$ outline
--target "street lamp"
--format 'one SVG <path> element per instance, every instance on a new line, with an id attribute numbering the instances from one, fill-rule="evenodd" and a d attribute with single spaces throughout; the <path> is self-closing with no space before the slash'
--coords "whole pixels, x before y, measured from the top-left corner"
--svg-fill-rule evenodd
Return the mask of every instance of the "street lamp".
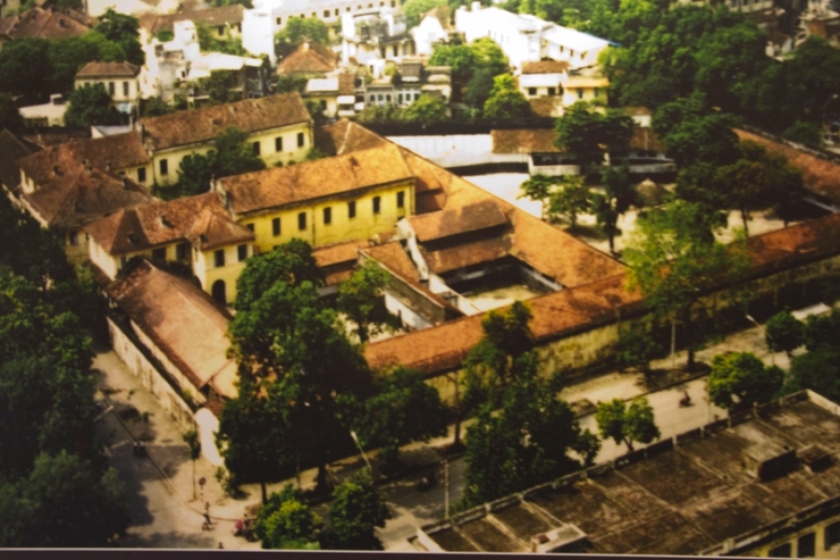
<path id="1" fill-rule="evenodd" d="M 372 478 L 373 478 L 373 471 L 370 463 L 358 439 L 357 435 L 355 431 L 351 430 L 350 434 L 360 451 L 363 458 L 368 468 Z"/>
<path id="2" fill-rule="evenodd" d="M 751 315 L 747 314 L 744 316 L 759 329 L 761 326 Z M 775 361 L 774 354 L 772 351 L 772 349 L 768 348 L 771 360 L 771 365 L 775 365 Z M 760 332 L 758 335 L 760 340 L 761 335 Z M 766 334 L 765 332 L 765 336 L 767 336 Z"/>

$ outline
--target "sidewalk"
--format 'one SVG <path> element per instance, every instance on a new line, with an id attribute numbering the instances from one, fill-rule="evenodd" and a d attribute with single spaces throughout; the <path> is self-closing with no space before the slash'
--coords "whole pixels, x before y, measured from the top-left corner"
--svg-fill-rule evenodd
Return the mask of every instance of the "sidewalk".
<path id="1" fill-rule="evenodd" d="M 214 476 L 215 468 L 202 457 L 195 464 L 195 478 L 207 480 L 197 499 L 192 496 L 192 466 L 179 429 L 150 393 L 144 389 L 113 351 L 99 350 L 93 366 L 104 374 L 100 385 L 115 409 L 100 422 L 109 440 L 112 462 L 129 484 L 133 522 L 123 546 L 140 547 L 216 548 L 221 541 L 229 549 L 259 549 L 259 543 L 251 543 L 232 535 L 234 522 L 247 510 L 260 504 L 260 489 L 258 484 L 243 485 L 243 498 L 234 499 L 226 495 Z M 378 534 L 387 550 L 412 550 L 407 540 L 420 525 L 439 519 L 444 513 L 444 489 L 440 450 L 452 444 L 455 426 L 450 426 L 447 436 L 405 447 L 401 452 L 402 461 L 417 468 L 417 474 L 383 484 L 381 489 L 394 516 Z M 615 398 L 630 399 L 645 394 L 653 407 L 663 438 L 701 426 L 726 412 L 706 402 L 704 378 L 683 381 L 650 395 L 641 374 L 611 372 L 580 381 L 563 389 L 559 396 L 571 403 L 585 398 L 593 404 Z M 763 328 L 754 327 L 734 334 L 696 354 L 698 362 L 710 362 L 714 355 L 729 351 L 752 351 L 768 363 L 772 360 L 785 369 L 788 358 L 782 354 L 771 355 L 764 342 Z M 329 469 L 334 479 L 346 479 L 366 468 L 364 460 L 358 455 L 332 463 Z M 451 483 L 450 504 L 461 498 L 464 460 L 450 461 Z M 428 491 L 420 492 L 414 487 L 423 469 L 437 468 L 438 483 Z M 627 448 L 605 440 L 596 462 L 603 463 L 625 453 Z M 130 435 L 145 440 L 148 458 L 133 457 Z M 315 488 L 316 468 L 301 472 L 302 488 Z M 205 502 L 209 502 L 214 528 L 208 532 L 201 530 Z M 597 432 L 593 413 L 580 417 L 581 426 Z M 689 392 L 694 406 L 680 408 L 677 403 L 684 390 Z M 268 493 L 279 491 L 286 483 L 297 484 L 295 479 L 268 484 Z M 653 363 L 654 367 L 667 369 L 671 363 L 669 358 Z M 686 363 L 685 351 L 676 356 L 677 366 Z M 367 457 L 375 463 L 377 453 L 372 451 Z M 462 423 L 462 439 L 468 425 L 469 421 Z M 148 412 L 148 423 L 143 420 L 143 412 Z"/>

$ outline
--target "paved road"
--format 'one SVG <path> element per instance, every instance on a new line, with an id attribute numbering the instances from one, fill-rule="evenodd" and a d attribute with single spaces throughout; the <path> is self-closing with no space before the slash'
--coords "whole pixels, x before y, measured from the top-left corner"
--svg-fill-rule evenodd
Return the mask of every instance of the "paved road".
<path id="1" fill-rule="evenodd" d="M 203 500 L 192 500 L 192 466 L 178 427 L 112 351 L 99 350 L 93 367 L 102 373 L 100 385 L 116 408 L 99 421 L 99 434 L 110 443 L 111 461 L 128 485 L 133 523 L 122 546 L 180 548 L 216 548 L 221 541 L 226 549 L 259 549 L 258 543 L 249 543 L 232 535 L 234 520 L 240 518 L 247 507 L 259 503 L 260 495 L 256 485 L 244 485 L 245 494 L 236 500 L 226 496 L 213 476 L 215 469 L 202 458 L 196 462 L 197 476 L 207 479 Z M 701 426 L 725 412 L 707 404 L 703 379 L 695 379 L 650 395 L 641 375 L 610 373 L 565 387 L 560 396 L 570 402 L 586 398 L 592 403 L 618 398 L 628 399 L 646 393 L 664 438 Z M 382 490 L 394 516 L 378 533 L 387 551 L 412 551 L 407 539 L 414 534 L 417 527 L 440 519 L 444 512 L 444 488 L 442 472 L 438 466 L 436 486 L 423 492 L 415 490 L 420 474 L 383 486 Z M 717 352 L 753 350 L 768 362 L 772 359 L 779 365 L 787 367 L 785 355 L 770 356 L 763 341 L 763 329 L 753 328 L 736 334 L 698 354 L 698 359 L 708 362 Z M 407 463 L 431 464 L 440 459 L 433 448 L 440 448 L 452 441 L 451 429 L 449 436 L 425 444 L 414 444 L 402 453 Z M 332 465 L 331 471 L 336 478 L 347 478 L 366 466 L 360 457 L 352 457 Z M 460 499 L 463 491 L 462 476 L 465 466 L 461 459 L 450 463 L 452 504 Z M 606 462 L 624 453 L 624 448 L 609 441 L 603 443 L 597 462 Z M 150 459 L 136 458 L 132 452 L 132 437 L 148 438 L 146 445 Z M 201 530 L 203 501 L 209 501 L 215 528 L 208 532 Z M 315 469 L 302 472 L 303 487 L 314 486 Z M 677 406 L 683 391 L 688 391 L 694 404 L 686 409 Z M 590 415 L 580 419 L 583 426 L 595 431 L 594 418 Z M 278 491 L 289 480 L 269 485 L 269 491 Z M 148 412 L 148 422 L 143 421 L 142 412 Z M 666 367 L 666 360 L 655 365 Z"/>

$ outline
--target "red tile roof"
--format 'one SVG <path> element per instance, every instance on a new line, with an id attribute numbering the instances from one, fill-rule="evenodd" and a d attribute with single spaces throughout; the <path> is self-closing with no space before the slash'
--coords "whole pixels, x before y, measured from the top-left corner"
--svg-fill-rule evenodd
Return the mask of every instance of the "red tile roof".
<path id="1" fill-rule="evenodd" d="M 556 134 L 553 129 L 517 129 L 513 130 L 491 130 L 493 153 L 504 154 L 557 153 L 561 150 L 554 145 Z"/>
<path id="2" fill-rule="evenodd" d="M 406 180 L 412 180 L 413 176 L 396 146 L 388 144 L 382 147 L 285 167 L 276 168 L 220 179 L 218 183 L 223 190 L 228 193 L 234 211 L 239 215 L 271 208 L 275 208 L 347 192 L 355 191 Z"/>
<path id="3" fill-rule="evenodd" d="M 254 240 L 254 234 L 231 218 L 218 193 L 212 193 L 178 199 L 166 202 L 160 201 L 123 210 L 90 225 L 86 229 L 87 233 L 111 255 L 121 255 L 183 240 L 202 250 L 209 250 L 224 245 L 247 242 Z"/>
<path id="4" fill-rule="evenodd" d="M 471 205 L 413 216 L 407 218 L 417 238 L 421 243 L 494 227 L 508 223 L 507 218 L 494 200 L 486 200 Z"/>
<path id="5" fill-rule="evenodd" d="M 141 142 L 139 133 L 135 131 L 92 139 L 73 139 L 57 148 L 70 151 L 78 161 L 83 162 L 86 158 L 92 165 L 105 169 L 123 170 L 148 165 L 151 161 Z"/>
<path id="6" fill-rule="evenodd" d="M 76 75 L 76 79 L 81 78 L 95 78 L 99 77 L 108 78 L 115 78 L 119 77 L 130 78 L 136 77 L 140 71 L 140 67 L 128 62 L 104 62 L 94 61 L 86 64 Z"/>
<path id="7" fill-rule="evenodd" d="M 159 15 L 148 13 L 139 17 L 140 25 L 154 35 L 162 31 L 172 31 L 175 22 L 190 21 L 201 23 L 211 27 L 229 24 L 242 24 L 244 16 L 244 7 L 238 3 L 233 5 L 196 10 L 173 14 L 165 14 Z"/>
<path id="8" fill-rule="evenodd" d="M 317 75 L 330 73 L 336 69 L 337 54 L 328 47 L 315 43 L 311 43 L 303 42 L 292 53 L 279 62 L 278 66 L 277 73 L 282 75 L 299 74 L 304 74 Z"/>
<path id="9" fill-rule="evenodd" d="M 26 11 L 22 14 L 8 17 L 0 18 L 0 35 L 5 35 L 12 39 L 31 38 L 58 39 L 76 37 L 83 35 L 91 30 L 87 16 L 68 8 L 58 10 L 36 7 Z"/>
<path id="10" fill-rule="evenodd" d="M 244 132 L 249 133 L 297 124 L 311 122 L 311 118 L 299 94 L 294 92 L 193 110 L 179 111 L 169 115 L 142 119 L 138 122 L 143 131 L 143 139 L 148 148 L 154 152 L 180 146 L 212 141 L 223 131 L 229 127 L 234 127 Z"/>
<path id="11" fill-rule="evenodd" d="M 166 356 L 183 374 L 198 392 L 208 384 L 218 393 L 229 398 L 235 398 L 237 393 L 233 382 L 236 378 L 236 363 L 225 355 L 228 347 L 227 328 L 230 316 L 192 281 L 162 269 L 145 260 L 136 268 L 107 287 L 107 291 L 131 320 Z"/>
<path id="12" fill-rule="evenodd" d="M 570 63 L 566 61 L 544 60 L 542 61 L 524 62 L 522 66 L 522 74 L 557 74 L 566 72 L 570 68 Z"/>
<path id="13" fill-rule="evenodd" d="M 840 166 L 830 161 L 797 149 L 781 141 L 777 141 L 740 129 L 734 129 L 741 140 L 747 140 L 755 142 L 763 146 L 769 153 L 786 157 L 789 163 L 801 171 L 805 188 L 813 193 L 827 198 L 835 202 L 840 202 Z"/>

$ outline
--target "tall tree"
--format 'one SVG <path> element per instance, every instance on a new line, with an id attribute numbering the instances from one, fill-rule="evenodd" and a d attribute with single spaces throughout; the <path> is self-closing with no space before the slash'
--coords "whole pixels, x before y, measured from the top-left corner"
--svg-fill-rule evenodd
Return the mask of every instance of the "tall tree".
<path id="1" fill-rule="evenodd" d="M 771 351 L 776 352 L 784 351 L 790 360 L 792 357 L 792 351 L 804 344 L 805 334 L 805 324 L 795 318 L 789 311 L 785 310 L 774 315 L 768 320 L 765 329 L 765 339 Z"/>
<path id="2" fill-rule="evenodd" d="M 337 309 L 356 325 L 355 334 L 363 345 L 369 340 L 371 335 L 375 335 L 388 330 L 392 330 L 400 326 L 398 318 L 389 312 L 385 304 L 384 291 L 389 285 L 391 280 L 391 275 L 374 261 L 370 260 L 365 262 L 363 266 L 354 271 L 353 275 L 339 286 L 338 290 Z"/>
<path id="3" fill-rule="evenodd" d="M 216 151 L 216 170 L 219 177 L 234 175 L 265 169 L 265 164 L 259 156 L 255 154 L 252 146 L 248 140 L 248 134 L 232 126 L 219 133 L 215 140 L 214 144 Z"/>
<path id="4" fill-rule="evenodd" d="M 3 91 L 12 94 L 20 94 L 30 103 L 47 100 L 53 86 L 53 69 L 49 57 L 49 40 L 28 37 L 8 42 L 0 52 L 0 83 Z"/>
<path id="5" fill-rule="evenodd" d="M 590 193 L 589 188 L 585 183 L 584 176 L 561 176 L 558 181 L 560 188 L 553 191 L 550 195 L 548 209 L 546 213 L 548 221 L 558 221 L 558 217 L 565 217 L 570 223 L 572 232 L 576 229 L 578 216 L 590 208 Z"/>
<path id="6" fill-rule="evenodd" d="M 508 74 L 502 74 L 494 77 L 494 84 L 489 96 L 484 104 L 483 113 L 486 118 L 506 119 L 509 118 L 520 118 L 533 116 L 533 112 L 529 103 L 522 93 L 516 88 L 512 77 Z"/>
<path id="7" fill-rule="evenodd" d="M 602 437 L 613 439 L 616 444 L 625 443 L 631 453 L 634 449 L 633 442 L 647 444 L 660 436 L 660 432 L 655 423 L 653 410 L 646 398 L 638 398 L 631 401 L 629 408 L 622 399 L 614 399 L 610 402 L 600 403 L 596 409 L 595 416 L 598 427 Z"/>
<path id="8" fill-rule="evenodd" d="M 700 296 L 712 287 L 734 285 L 746 270 L 747 264 L 742 241 L 727 247 L 707 237 L 709 233 L 700 215 L 704 211 L 698 205 L 677 201 L 664 210 L 653 210 L 637 222 L 638 228 L 624 252 L 624 258 L 630 266 L 631 285 L 639 288 L 658 317 L 670 319 L 674 330 L 678 319 L 682 322 L 688 350 L 688 368 L 693 371 L 695 364 L 695 355 L 699 342 L 693 329 L 694 308 L 701 303 Z"/>
<path id="9" fill-rule="evenodd" d="M 126 58 L 131 63 L 142 66 L 145 62 L 145 55 L 139 41 L 139 20 L 132 16 L 116 12 L 110 7 L 105 13 L 100 16 L 94 30 L 102 35 L 107 39 L 121 46 L 125 52 Z"/>
<path id="10" fill-rule="evenodd" d="M 317 542 L 322 522 L 321 518 L 310 509 L 301 490 L 288 484 L 278 493 L 273 493 L 258 513 L 255 522 L 255 533 L 262 542 L 262 547 L 266 549 L 311 549 Z"/>
<path id="11" fill-rule="evenodd" d="M 275 55 L 281 58 L 285 57 L 292 53 L 298 46 L 302 42 L 306 40 L 326 46 L 329 45 L 329 29 L 326 24 L 317 18 L 292 18 L 288 20 L 284 29 L 275 34 Z"/>
<path id="12" fill-rule="evenodd" d="M 408 122 L 412 122 L 422 124 L 444 122 L 448 119 L 448 109 L 446 103 L 440 98 L 428 94 L 424 94 L 417 100 L 416 100 L 403 111 L 403 118 Z"/>
<path id="13" fill-rule="evenodd" d="M 626 150 L 629 145 L 634 125 L 632 118 L 617 110 L 609 109 L 603 111 L 585 102 L 579 101 L 566 110 L 563 116 L 556 121 L 555 128 L 556 135 L 555 145 L 562 150 L 575 156 L 581 167 L 581 173 L 585 174 L 590 167 L 601 164 L 606 153 L 615 150 Z"/>
<path id="14" fill-rule="evenodd" d="M 541 217 L 544 218 L 553 186 L 559 182 L 558 177 L 550 177 L 541 174 L 537 174 L 529 177 L 520 187 L 520 193 L 516 198 L 522 198 L 526 197 L 536 202 L 541 202 Z"/>
<path id="15" fill-rule="evenodd" d="M 121 118 L 118 112 L 112 105 L 112 99 L 101 82 L 75 89 L 70 95 L 69 104 L 65 116 L 65 121 L 68 127 L 87 128 L 96 125 L 109 125 L 118 124 Z"/>
<path id="16" fill-rule="evenodd" d="M 384 500 L 379 494 L 366 473 L 362 472 L 353 480 L 346 480 L 334 489 L 329 508 L 331 527 L 322 537 L 322 547 L 326 549 L 341 550 L 382 550 L 382 544 L 375 535 L 375 527 L 385 527 L 385 522 L 390 516 Z"/>
<path id="17" fill-rule="evenodd" d="M 735 410 L 749 408 L 755 403 L 762 403 L 770 401 L 781 388 L 784 380 L 784 372 L 776 366 L 766 367 L 754 354 L 747 352 L 724 355 L 716 355 L 712 362 L 712 366 L 707 383 L 709 398 L 716 405 L 729 410 Z"/>

